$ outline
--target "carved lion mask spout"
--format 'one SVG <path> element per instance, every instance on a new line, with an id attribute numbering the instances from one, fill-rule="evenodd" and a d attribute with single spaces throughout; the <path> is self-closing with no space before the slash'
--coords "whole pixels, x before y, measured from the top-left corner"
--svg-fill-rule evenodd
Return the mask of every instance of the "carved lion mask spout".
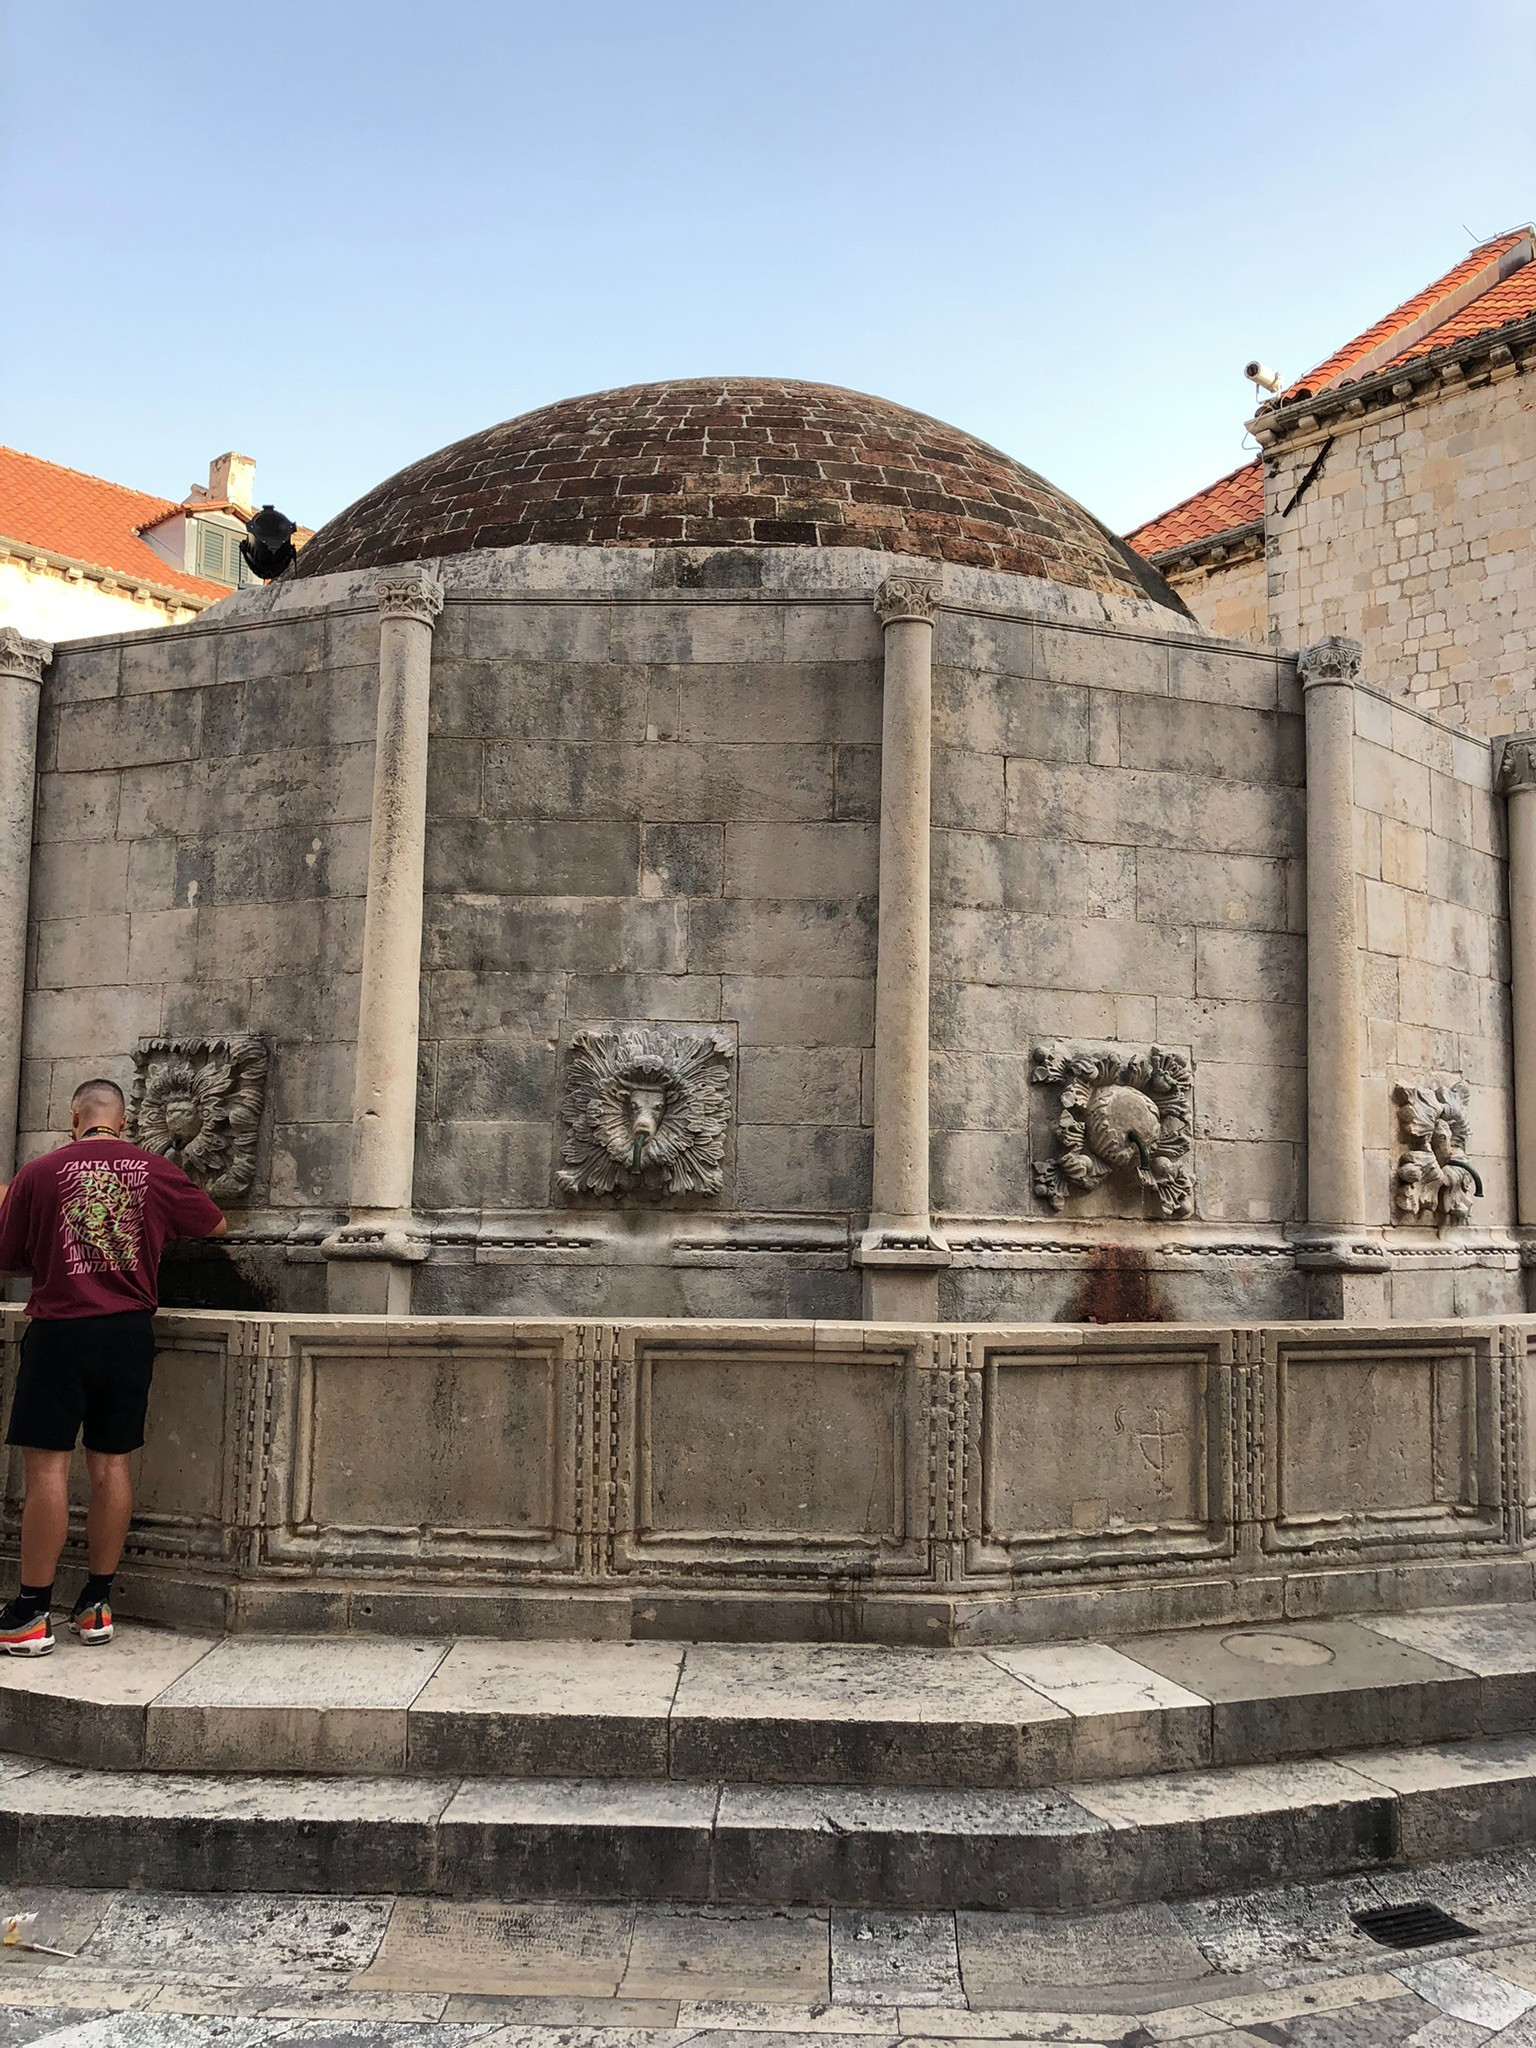
<path id="1" fill-rule="evenodd" d="M 648 1143 L 658 1135 L 665 1112 L 667 1093 L 665 1085 L 642 1084 L 631 1084 L 628 1090 L 628 1103 L 631 1138 L 630 1153 L 631 1172 L 640 1172 Z"/>

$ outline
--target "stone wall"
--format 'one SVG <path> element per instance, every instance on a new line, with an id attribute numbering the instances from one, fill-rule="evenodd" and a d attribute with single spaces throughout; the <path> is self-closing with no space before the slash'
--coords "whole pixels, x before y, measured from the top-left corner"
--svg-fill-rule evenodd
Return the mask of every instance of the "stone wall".
<path id="1" fill-rule="evenodd" d="M 1286 438 L 1265 461 L 1270 627 L 1279 645 L 1295 647 L 1336 632 L 1363 642 L 1365 675 L 1377 686 L 1482 735 L 1512 730 L 1536 712 L 1536 382 L 1508 360 L 1454 385 L 1437 381 L 1357 422 L 1331 415 L 1315 432 Z M 1330 436 L 1321 471 L 1287 517 L 1280 516 Z"/>
<path id="2" fill-rule="evenodd" d="M 1366 1022 L 1367 1197 L 1370 1223 L 1396 1224 L 1428 1249 L 1434 1241 L 1436 1217 L 1393 1218 L 1393 1180 L 1401 1153 L 1393 1087 L 1460 1080 L 1467 1086 L 1473 1160 L 1486 1191 L 1472 1212 L 1474 1225 L 1501 1226 L 1515 1222 L 1508 928 L 1503 801 L 1493 793 L 1489 746 L 1446 730 L 1440 723 L 1375 691 L 1357 687 L 1355 757 L 1362 991 Z M 1395 1275 L 1393 1286 L 1404 1314 L 1474 1313 L 1519 1303 L 1515 1277 L 1501 1273 L 1463 1274 L 1439 1269 Z"/>
<path id="3" fill-rule="evenodd" d="M 855 1324 L 440 1320 L 164 1315 L 148 1443 L 136 1459 L 136 1519 L 116 1587 L 125 1612 L 202 1628 L 942 1642 L 1043 1638 L 1483 1599 L 1530 1599 L 1536 1500 L 1527 1319 L 1377 1326 L 906 1329 Z M 19 1316 L 5 1313 L 6 1382 L 14 1376 Z M 13 1453 L 8 1493 L 13 1530 L 21 1474 Z"/>
<path id="4" fill-rule="evenodd" d="M 141 1039 L 260 1034 L 272 1050 L 272 1074 L 254 1193 L 256 1210 L 329 1216 L 346 1197 L 353 1055 L 372 787 L 378 625 L 374 607 L 289 621 L 205 622 L 165 632 L 60 647 L 44 691 L 24 1053 L 20 1156 L 31 1156 L 67 1132 L 69 1093 L 88 1074 L 103 1073 L 130 1088 L 133 1050 Z M 306 1284 L 302 1270 L 283 1270 L 283 1299 Z M 324 1269 L 310 1268 L 311 1293 Z"/>
<path id="5" fill-rule="evenodd" d="M 1261 554 L 1185 570 L 1171 564 L 1165 571 L 1170 583 L 1201 625 L 1215 636 L 1260 647 L 1271 646 L 1267 566 Z"/>

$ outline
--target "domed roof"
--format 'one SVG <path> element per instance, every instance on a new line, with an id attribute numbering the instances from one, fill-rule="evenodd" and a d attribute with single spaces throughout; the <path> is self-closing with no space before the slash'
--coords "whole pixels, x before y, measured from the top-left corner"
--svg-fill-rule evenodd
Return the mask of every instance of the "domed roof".
<path id="1" fill-rule="evenodd" d="M 1021 464 L 956 428 L 886 401 L 824 385 L 779 380 L 716 378 L 639 385 L 559 402 L 479 432 L 403 469 L 321 527 L 300 554 L 296 574 L 312 576 L 528 543 L 647 547 L 855 546 L 919 556 L 1182 606 L 1158 575 L 1079 505 Z"/>

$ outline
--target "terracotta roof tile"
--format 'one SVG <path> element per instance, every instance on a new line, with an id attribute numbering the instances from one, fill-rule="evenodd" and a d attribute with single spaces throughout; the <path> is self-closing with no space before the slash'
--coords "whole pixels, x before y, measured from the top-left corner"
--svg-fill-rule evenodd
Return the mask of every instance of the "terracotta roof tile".
<path id="1" fill-rule="evenodd" d="M 1531 235 L 1529 228 L 1520 228 L 1475 248 L 1456 266 L 1334 352 L 1282 394 L 1282 401 L 1336 384 L 1358 372 L 1360 365 L 1395 334 L 1432 312 L 1437 302 L 1455 295 L 1456 291 Z M 1427 345 L 1440 346 L 1442 330 L 1437 328 L 1433 344 L 1415 345 L 1412 353 L 1425 353 Z M 1451 318 L 1461 319 L 1474 310 L 1470 306 Z M 1468 333 L 1480 331 L 1480 325 L 1463 330 Z"/>
<path id="2" fill-rule="evenodd" d="M 1430 352 L 1536 314 L 1536 261 L 1523 266 L 1442 323 L 1431 333 L 1382 367 L 1391 367 L 1422 357 Z"/>
<path id="3" fill-rule="evenodd" d="M 1260 459 L 1256 458 L 1126 535 L 1127 542 L 1141 555 L 1151 557 L 1199 542 L 1234 528 L 1262 521 L 1264 514 L 1262 467 Z"/>
<path id="4" fill-rule="evenodd" d="M 141 536 L 138 529 L 173 515 L 182 509 L 177 503 L 82 473 L 0 445 L 0 536 L 60 555 L 82 564 L 116 573 L 127 582 L 148 582 L 214 601 L 229 594 L 229 586 L 194 577 L 168 564 Z"/>

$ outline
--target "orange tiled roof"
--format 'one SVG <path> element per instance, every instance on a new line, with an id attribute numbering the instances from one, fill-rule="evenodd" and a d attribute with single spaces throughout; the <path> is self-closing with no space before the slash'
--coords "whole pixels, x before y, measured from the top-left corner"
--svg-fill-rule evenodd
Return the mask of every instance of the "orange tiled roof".
<path id="1" fill-rule="evenodd" d="M 1126 535 L 1127 542 L 1141 555 L 1151 557 L 1210 538 L 1234 528 L 1260 522 L 1265 517 L 1261 460 L 1256 458 Z"/>
<path id="2" fill-rule="evenodd" d="M 81 564 L 113 572 L 127 581 L 152 583 L 213 601 L 231 594 L 227 585 L 194 577 L 170 565 L 147 544 L 138 530 L 175 514 L 183 508 L 175 502 L 103 480 L 0 445 L 0 536 L 58 554 Z"/>
<path id="3" fill-rule="evenodd" d="M 1282 401 L 1344 381 L 1369 356 L 1396 333 L 1432 313 L 1437 303 L 1454 295 L 1456 291 L 1530 235 L 1529 228 L 1519 228 L 1473 249 L 1459 264 L 1330 355 L 1305 376 L 1295 381 L 1282 395 Z M 1504 288 L 1496 284 L 1466 307 L 1448 317 L 1459 326 L 1458 339 L 1500 322 L 1477 316 L 1494 291 Z M 1405 360 L 1445 341 L 1445 328 L 1436 326 L 1432 342 L 1427 336 L 1395 360 Z"/>
<path id="4" fill-rule="evenodd" d="M 1536 314 L 1536 260 L 1523 266 L 1436 327 L 1433 331 L 1382 367 L 1392 367 L 1454 343 Z"/>

